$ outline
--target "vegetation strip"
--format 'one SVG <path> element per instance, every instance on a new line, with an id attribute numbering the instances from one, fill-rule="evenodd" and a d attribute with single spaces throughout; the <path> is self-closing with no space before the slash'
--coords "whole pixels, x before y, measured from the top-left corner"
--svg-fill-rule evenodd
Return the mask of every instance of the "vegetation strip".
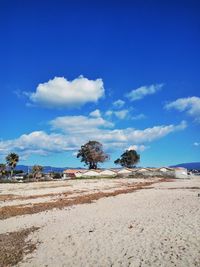
<path id="1" fill-rule="evenodd" d="M 33 232 L 39 229 L 39 227 L 32 227 L 30 228 L 21 230 L 21 231 L 12 232 L 3 234 L 0 234 L 0 267 L 3 267 L 16 266 L 16 264 L 23 260 L 23 257 L 27 254 L 32 253 L 36 248 L 37 244 L 33 243 L 30 241 L 26 241 L 27 237 Z"/>
<path id="2" fill-rule="evenodd" d="M 75 191 L 74 192 L 70 191 L 69 192 L 57 193 L 53 193 L 43 194 L 28 196 L 23 196 L 11 194 L 8 194 L 0 195 L 0 201 L 4 201 L 21 200 L 27 200 L 40 198 L 51 197 L 57 197 L 66 196 L 70 195 L 74 193 L 80 193 L 80 191 Z M 81 191 L 81 192 L 85 192 L 83 191 Z"/>
<path id="3" fill-rule="evenodd" d="M 101 198 L 115 196 L 121 194 L 130 193 L 137 190 L 143 189 L 153 184 L 160 182 L 170 181 L 172 180 L 166 179 L 162 179 L 158 180 L 149 182 L 142 182 L 132 186 L 128 184 L 127 188 L 121 189 L 116 190 L 112 192 L 103 192 L 93 193 L 85 195 L 77 196 L 71 199 L 61 198 L 55 201 L 51 202 L 39 203 L 35 203 L 30 206 L 19 205 L 13 206 L 7 206 L 0 208 L 0 219 L 6 219 L 15 216 L 29 214 L 33 214 L 49 210 L 56 208 L 61 209 L 65 207 L 79 204 L 90 203 Z"/>
<path id="4" fill-rule="evenodd" d="M 199 190 L 200 188 L 200 187 L 173 187 L 171 188 L 165 188 L 168 189 L 172 190 L 177 189 L 191 189 L 195 190 L 195 189 Z"/>

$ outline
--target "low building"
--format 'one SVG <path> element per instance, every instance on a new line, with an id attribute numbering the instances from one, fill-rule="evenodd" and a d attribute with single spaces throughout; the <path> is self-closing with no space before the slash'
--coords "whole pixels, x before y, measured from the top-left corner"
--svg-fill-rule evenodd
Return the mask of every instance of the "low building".
<path id="1" fill-rule="evenodd" d="M 124 175 L 128 174 L 126 175 L 131 174 L 132 174 L 132 172 L 133 170 L 128 168 L 124 168 L 122 169 L 121 169 L 116 173 L 121 174 L 126 174 Z"/>
<path id="2" fill-rule="evenodd" d="M 163 167 L 156 169 L 161 172 L 166 172 L 175 170 L 172 168 L 166 167 Z"/>
<path id="3" fill-rule="evenodd" d="M 77 178 L 82 177 L 85 171 L 86 170 L 81 170 L 83 171 L 79 171 L 75 173 L 75 177 Z"/>
<path id="4" fill-rule="evenodd" d="M 77 169 L 67 169 L 63 171 L 63 179 L 71 179 L 77 177 L 78 177 L 79 174 L 82 174 L 82 171 Z"/>
<path id="5" fill-rule="evenodd" d="M 101 177 L 102 176 L 106 176 L 115 177 L 117 174 L 117 172 L 113 170 L 109 169 L 105 169 L 107 170 L 103 170 L 99 173 Z"/>
<path id="6" fill-rule="evenodd" d="M 190 178 L 188 176 L 188 172 L 186 168 L 181 167 L 177 167 L 176 169 L 175 167 L 175 178 L 181 179 L 185 179 Z"/>
<path id="7" fill-rule="evenodd" d="M 83 173 L 82 174 L 83 177 L 93 177 L 100 176 L 100 170 L 88 170 Z"/>
<path id="8" fill-rule="evenodd" d="M 26 173 L 18 173 L 20 174 L 16 174 L 11 178 L 14 180 L 21 181 L 19 180 L 24 180 L 25 176 L 26 178 Z"/>
<path id="9" fill-rule="evenodd" d="M 146 168 L 140 168 L 136 170 L 138 171 L 136 172 L 143 173 L 145 172 L 152 171 Z"/>

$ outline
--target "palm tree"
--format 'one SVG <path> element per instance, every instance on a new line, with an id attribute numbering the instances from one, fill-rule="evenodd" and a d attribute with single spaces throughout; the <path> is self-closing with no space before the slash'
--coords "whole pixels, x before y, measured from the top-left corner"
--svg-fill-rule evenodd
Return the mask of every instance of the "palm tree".
<path id="1" fill-rule="evenodd" d="M 13 174 L 14 169 L 16 166 L 19 160 L 19 156 L 15 153 L 11 153 L 7 155 L 6 160 L 8 166 L 10 167 L 11 171 L 11 176 L 12 178 Z"/>
<path id="2" fill-rule="evenodd" d="M 0 163 L 0 178 L 3 177 L 6 172 L 6 164 Z"/>

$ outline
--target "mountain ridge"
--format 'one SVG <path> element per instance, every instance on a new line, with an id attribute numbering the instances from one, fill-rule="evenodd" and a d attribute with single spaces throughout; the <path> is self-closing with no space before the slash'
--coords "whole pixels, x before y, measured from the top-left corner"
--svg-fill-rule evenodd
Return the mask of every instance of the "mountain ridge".
<path id="1" fill-rule="evenodd" d="M 41 166 L 43 167 L 43 171 L 44 173 L 53 172 L 62 172 L 67 169 L 71 169 L 71 167 L 59 167 L 45 166 Z M 15 169 L 18 170 L 23 170 L 21 171 L 26 172 L 31 171 L 31 170 L 33 166 L 23 165 L 17 165 Z M 82 169 L 84 168 L 78 167 L 75 169 Z M 72 169 L 74 169 L 73 167 Z"/>
<path id="2" fill-rule="evenodd" d="M 182 163 L 170 166 L 171 167 L 183 167 L 189 169 L 195 169 L 200 170 L 200 162 L 191 162 L 189 163 Z"/>
<path id="3" fill-rule="evenodd" d="M 62 172 L 67 169 L 85 169 L 81 167 L 75 167 L 77 168 L 71 167 L 57 167 L 47 166 L 43 166 L 43 170 L 45 173 L 50 172 Z M 189 169 L 189 170 L 194 169 L 200 170 L 200 162 L 190 162 L 188 163 L 182 163 L 174 165 L 169 166 L 172 167 L 183 167 Z M 23 172 L 27 172 L 31 170 L 32 166 L 22 165 L 17 165 L 16 170 L 22 170 Z"/>

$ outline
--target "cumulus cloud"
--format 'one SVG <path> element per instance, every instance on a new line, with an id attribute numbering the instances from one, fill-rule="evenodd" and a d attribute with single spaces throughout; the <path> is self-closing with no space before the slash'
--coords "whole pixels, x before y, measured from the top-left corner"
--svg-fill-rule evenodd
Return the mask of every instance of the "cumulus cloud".
<path id="1" fill-rule="evenodd" d="M 149 86 L 142 86 L 138 88 L 133 90 L 127 94 L 126 93 L 126 97 L 130 99 L 132 101 L 134 101 L 139 100 L 143 98 L 147 95 L 151 95 L 154 94 L 162 88 L 164 84 L 153 84 Z"/>
<path id="2" fill-rule="evenodd" d="M 118 101 L 113 102 L 113 107 L 118 108 L 122 108 L 124 105 L 125 103 L 126 102 L 120 99 L 116 100 Z"/>
<path id="3" fill-rule="evenodd" d="M 114 116 L 121 120 L 126 119 L 138 120 L 145 119 L 146 117 L 145 115 L 141 113 L 133 116 L 131 116 L 131 113 L 132 109 L 124 109 L 120 110 L 109 110 L 105 112 L 105 114 L 107 117 L 111 117 Z"/>
<path id="4" fill-rule="evenodd" d="M 114 126 L 114 124 L 110 122 L 105 120 L 101 117 L 93 118 L 85 116 L 80 116 L 82 115 L 78 116 L 64 116 L 58 117 L 51 121 L 50 120 L 50 124 L 53 128 L 54 129 L 59 129 L 63 131 L 64 132 L 73 133 L 73 134 L 77 132 L 77 133 L 81 134 L 91 132 L 98 128 L 109 128 Z"/>
<path id="5" fill-rule="evenodd" d="M 115 126 L 100 118 L 94 120 L 88 117 L 78 116 L 66 116 L 64 117 L 59 117 L 52 121 L 51 122 L 53 129 L 58 131 L 60 130 L 68 136 L 73 136 L 76 140 L 79 145 L 83 144 L 83 143 L 93 139 L 98 140 L 108 147 L 112 147 L 114 149 L 120 147 L 124 149 L 134 143 L 134 145 L 144 145 L 145 143 L 149 143 L 155 140 L 162 138 L 167 135 L 173 132 L 184 130 L 187 126 L 186 122 L 184 121 L 177 125 L 167 125 L 155 126 L 151 128 L 147 128 L 143 130 L 140 130 L 132 128 L 116 129 L 108 128 L 108 126 Z"/>
<path id="6" fill-rule="evenodd" d="M 129 112 L 129 110 L 125 109 L 123 110 L 122 110 L 114 112 L 115 116 L 120 119 L 124 119 L 128 116 Z"/>
<path id="7" fill-rule="evenodd" d="M 28 134 L 24 134 L 22 135 L 18 138 L 10 140 L 2 141 L 0 141 L 0 154 L 5 155 L 11 151 L 15 151 L 21 155 L 24 156 L 33 154 L 46 155 L 50 153 L 56 153 L 69 150 L 73 150 L 76 149 L 76 143 L 72 136 L 69 141 L 66 137 L 60 134 L 55 133 L 47 134 L 46 132 L 42 131 L 35 131 Z"/>
<path id="8" fill-rule="evenodd" d="M 116 140 L 125 142 L 130 143 L 141 144 L 154 141 L 154 140 L 159 139 L 173 132 L 185 129 L 187 125 L 185 121 L 184 121 L 177 125 L 169 125 L 155 126 L 151 128 L 147 128 L 143 130 L 133 129 L 135 128 L 115 129 L 110 131 L 106 133 L 105 133 L 103 138 L 106 138 L 107 140 L 111 140 L 115 141 Z"/>
<path id="9" fill-rule="evenodd" d="M 44 83 L 39 84 L 36 89 L 36 92 L 32 93 L 28 93 L 29 98 L 32 103 L 38 104 L 42 106 L 51 108 L 55 107 L 59 108 L 66 107 L 78 107 L 83 105 L 89 102 L 97 102 L 104 94 L 104 87 L 102 79 L 90 80 L 82 76 L 81 76 L 71 81 L 70 81 L 63 77 L 57 77 Z"/>
<path id="10" fill-rule="evenodd" d="M 126 128 L 120 129 L 114 128 L 114 124 L 100 117 L 93 117 L 89 116 L 66 116 L 58 117 L 48 123 L 51 125 L 51 133 L 47 133 L 43 131 L 35 131 L 31 133 L 22 135 L 18 138 L 9 140 L 4 140 L 0 141 L 0 155 L 6 155 L 7 153 L 15 151 L 21 156 L 26 156 L 34 154 L 45 155 L 52 153 L 57 153 L 65 151 L 70 151 L 75 152 L 86 142 L 90 140 L 97 140 L 102 143 L 107 151 L 119 150 L 123 151 L 134 144 L 136 150 L 142 151 L 147 147 L 148 143 L 164 137 L 173 132 L 184 130 L 187 125 L 184 121 L 177 125 L 162 125 L 144 129 Z"/>
<path id="11" fill-rule="evenodd" d="M 180 98 L 178 99 L 165 105 L 165 109 L 169 110 L 171 109 L 175 109 L 181 112 L 185 112 L 184 111 L 190 116 L 194 118 L 195 120 L 196 121 L 200 123 L 200 97 L 198 97 L 192 96 L 194 97 Z"/>
<path id="12" fill-rule="evenodd" d="M 124 110 L 113 111 L 115 110 L 110 110 L 106 111 L 105 115 L 109 117 L 113 115 L 117 117 L 119 119 L 124 119 L 128 117 L 129 111 L 128 109 L 122 109 Z"/>
<path id="13" fill-rule="evenodd" d="M 96 118 L 101 117 L 101 113 L 99 109 L 95 109 L 97 110 L 92 111 L 89 115 L 92 117 Z"/>

